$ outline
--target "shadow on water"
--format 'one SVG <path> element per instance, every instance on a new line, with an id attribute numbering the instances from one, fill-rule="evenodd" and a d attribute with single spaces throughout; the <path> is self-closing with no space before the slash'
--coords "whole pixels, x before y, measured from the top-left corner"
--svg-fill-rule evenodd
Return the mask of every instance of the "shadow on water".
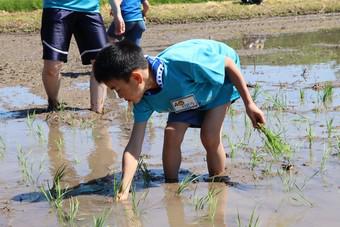
<path id="1" fill-rule="evenodd" d="M 81 183 L 73 187 L 62 189 L 65 193 L 64 198 L 65 199 L 76 196 L 83 195 L 89 195 L 93 194 L 111 197 L 114 195 L 114 190 L 113 186 L 116 182 L 120 182 L 121 178 L 120 179 L 121 173 L 115 173 L 117 174 L 108 175 L 100 178 L 94 179 L 84 183 Z M 201 175 L 197 176 L 188 170 L 182 169 L 179 172 L 179 183 L 189 176 L 193 179 L 192 183 L 204 182 L 209 183 L 223 183 L 227 186 L 236 188 L 237 189 L 245 191 L 253 189 L 258 189 L 262 187 L 258 185 L 253 185 L 235 182 L 231 181 L 230 177 L 226 176 L 209 177 L 208 175 Z M 146 182 L 143 178 L 143 173 L 140 171 L 137 172 L 134 179 L 135 191 L 141 191 L 147 188 L 158 187 L 162 184 L 164 184 L 164 175 L 162 170 L 158 169 L 148 169 L 150 179 Z M 13 201 L 24 202 L 37 202 L 46 201 L 45 195 L 41 192 L 30 192 L 17 195 L 12 198 Z M 50 191 L 52 194 L 55 193 L 52 188 Z M 172 182 L 167 184 L 173 184 Z"/>

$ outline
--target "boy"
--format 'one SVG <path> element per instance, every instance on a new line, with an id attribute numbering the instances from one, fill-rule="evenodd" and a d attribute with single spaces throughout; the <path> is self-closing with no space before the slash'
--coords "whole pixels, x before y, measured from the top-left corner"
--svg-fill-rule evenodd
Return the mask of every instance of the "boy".
<path id="1" fill-rule="evenodd" d="M 148 0 L 109 0 L 112 8 L 112 15 L 114 15 L 114 20 L 111 24 L 107 32 L 110 42 L 114 42 L 118 39 L 119 40 L 123 38 L 123 37 L 128 40 L 135 43 L 136 45 L 140 46 L 141 44 L 142 33 L 146 30 L 145 21 L 146 14 L 149 9 L 149 4 Z M 144 7 L 141 9 L 141 5 Z"/>
<path id="2" fill-rule="evenodd" d="M 225 154 L 221 139 L 221 130 L 226 111 L 230 104 L 241 96 L 245 105 L 247 113 L 255 128 L 259 123 L 264 124 L 265 120 L 263 113 L 254 103 L 247 89 L 245 81 L 240 71 L 240 64 L 238 55 L 233 49 L 222 43 L 211 40 L 189 40 L 171 46 L 163 51 L 155 58 L 143 55 L 141 48 L 126 41 L 119 42 L 102 50 L 97 56 L 94 66 L 94 74 L 97 81 L 105 83 L 110 89 L 114 89 L 121 98 L 134 103 L 134 124 L 130 139 L 124 151 L 122 165 L 122 186 L 117 199 L 124 200 L 128 198 L 129 189 L 136 169 L 143 142 L 146 124 L 153 111 L 162 112 L 170 112 L 164 136 L 163 157 L 163 166 L 166 182 L 174 182 L 178 180 L 178 172 L 181 161 L 181 151 L 180 147 L 187 127 L 201 127 L 200 137 L 207 154 L 207 164 L 210 177 L 223 174 L 225 163 Z"/>

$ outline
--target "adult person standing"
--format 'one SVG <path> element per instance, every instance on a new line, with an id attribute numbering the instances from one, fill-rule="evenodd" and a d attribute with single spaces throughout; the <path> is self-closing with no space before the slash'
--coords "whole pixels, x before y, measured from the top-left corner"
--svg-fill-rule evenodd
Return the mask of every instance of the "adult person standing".
<path id="1" fill-rule="evenodd" d="M 43 59 L 44 61 L 42 73 L 42 79 L 46 93 L 48 97 L 48 111 L 58 110 L 60 106 L 58 95 L 61 83 L 61 78 L 60 73 L 63 63 L 67 62 L 68 52 L 72 35 L 74 35 L 80 54 L 83 66 L 93 63 L 96 55 L 107 43 L 107 37 L 104 24 L 100 12 L 100 5 L 99 0 L 65 0 L 61 1 L 53 0 L 43 0 L 43 8 L 41 30 L 41 38 L 43 49 Z M 107 90 L 106 86 L 98 83 L 91 74 L 90 81 L 90 96 L 91 110 L 98 113 L 102 113 Z M 115 7 L 114 3 L 111 7 Z"/>
<path id="2" fill-rule="evenodd" d="M 113 43 L 117 40 L 126 39 L 134 43 L 139 46 L 141 45 L 142 34 L 146 30 L 145 19 L 148 10 L 150 6 L 148 0 L 109 0 L 112 10 L 112 14 L 114 17 L 113 21 L 110 26 L 107 32 L 109 41 Z"/>

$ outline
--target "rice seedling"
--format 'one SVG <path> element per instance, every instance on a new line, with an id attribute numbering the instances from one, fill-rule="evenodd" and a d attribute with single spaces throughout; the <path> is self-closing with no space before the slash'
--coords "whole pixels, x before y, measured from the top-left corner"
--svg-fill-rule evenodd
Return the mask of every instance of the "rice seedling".
<path id="1" fill-rule="evenodd" d="M 193 182 L 199 178 L 201 176 L 197 176 L 193 174 L 189 175 L 187 175 L 180 183 L 178 188 L 177 189 L 175 193 L 176 195 L 180 195 L 183 191 L 189 187 L 189 184 Z"/>
<path id="2" fill-rule="evenodd" d="M 313 139 L 314 139 L 314 135 L 311 124 L 309 123 L 307 130 L 306 128 L 307 134 L 307 138 L 309 143 L 309 147 L 311 150 Z"/>
<path id="3" fill-rule="evenodd" d="M 333 86 L 331 82 L 328 83 L 327 82 L 323 90 L 322 100 L 324 104 L 327 102 L 331 101 L 332 100 L 333 92 Z"/>
<path id="4" fill-rule="evenodd" d="M 72 227 L 74 223 L 79 210 L 79 200 L 78 202 L 77 198 L 71 197 L 69 201 L 69 207 L 68 212 L 63 211 L 65 210 L 58 209 L 58 213 L 60 217 L 63 220 L 67 222 L 68 222 Z"/>
<path id="5" fill-rule="evenodd" d="M 305 94 L 304 90 L 300 89 L 299 91 L 300 97 L 300 102 L 303 103 L 304 103 Z"/>
<path id="6" fill-rule="evenodd" d="M 148 194 L 148 191 L 143 192 L 142 196 L 138 199 L 137 198 L 136 194 L 135 187 L 132 187 L 131 192 L 132 209 L 134 214 L 137 216 L 141 215 L 140 214 L 139 207 L 142 201 L 143 202 L 144 202 Z"/>
<path id="7" fill-rule="evenodd" d="M 60 137 L 61 138 L 56 139 L 55 142 L 56 146 L 58 151 L 61 152 L 63 150 L 64 144 L 64 139 Z"/>
<path id="8" fill-rule="evenodd" d="M 0 136 L 0 160 L 2 160 L 4 158 L 6 150 L 6 145 L 3 138 Z"/>
<path id="9" fill-rule="evenodd" d="M 270 102 L 271 104 L 270 108 L 274 110 L 281 111 L 283 111 L 287 109 L 287 100 L 286 96 L 285 96 L 281 94 L 275 94 L 275 96 L 274 96 L 267 94 L 266 95 L 266 100 Z"/>
<path id="10" fill-rule="evenodd" d="M 39 141 L 40 143 L 44 143 L 45 141 L 43 127 L 42 129 L 41 125 L 37 125 L 36 131 L 35 131 L 37 136 L 38 136 Z"/>
<path id="11" fill-rule="evenodd" d="M 18 153 L 17 158 L 19 162 L 19 166 L 25 183 L 34 184 L 33 171 L 33 164 L 31 163 L 29 163 L 28 157 L 31 153 L 33 151 L 30 151 L 27 153 L 24 152 L 21 146 L 18 146 Z"/>
<path id="12" fill-rule="evenodd" d="M 96 227 L 104 227 L 104 226 L 106 222 L 106 220 L 110 212 L 110 210 L 104 210 L 100 215 L 96 217 L 94 215 L 93 220 L 93 226 Z"/>
<path id="13" fill-rule="evenodd" d="M 51 206 L 57 209 L 57 210 L 61 209 L 63 204 L 63 200 L 68 192 L 67 188 L 62 190 L 61 181 L 65 174 L 66 167 L 67 166 L 63 165 L 58 168 L 58 169 L 53 179 L 53 184 L 52 189 L 49 184 L 47 190 L 44 189 L 44 187 L 41 187 L 40 190 L 43 194 Z"/>
<path id="14" fill-rule="evenodd" d="M 262 161 L 264 157 L 263 154 L 262 154 L 257 151 L 258 150 L 254 148 L 252 152 L 251 151 L 250 162 L 251 168 L 253 171 L 255 167 L 259 165 L 258 164 Z"/>
<path id="15" fill-rule="evenodd" d="M 30 112 L 28 110 L 26 120 L 26 124 L 31 131 L 33 131 L 33 124 L 36 119 L 36 114 L 34 110 L 32 114 L 28 113 Z"/>
<path id="16" fill-rule="evenodd" d="M 213 222 L 214 222 L 215 217 L 218 203 L 218 200 L 216 196 L 212 197 L 208 200 L 208 216 L 210 221 Z"/>
<path id="17" fill-rule="evenodd" d="M 141 173 L 142 175 L 143 180 L 144 184 L 144 187 L 150 186 L 149 185 L 151 181 L 151 179 L 150 170 L 148 170 L 146 162 L 145 162 L 143 157 L 141 157 L 138 162 L 137 171 Z"/>
<path id="18" fill-rule="evenodd" d="M 246 227 L 257 227 L 259 224 L 259 216 L 255 217 L 255 212 L 256 208 L 254 208 L 250 216 L 249 221 L 247 225 L 243 225 Z M 242 227 L 242 224 L 239 212 L 237 209 L 237 219 L 238 227 Z"/>
<path id="19" fill-rule="evenodd" d="M 331 149 L 329 148 L 326 149 L 325 147 L 320 164 L 320 172 L 322 173 L 324 172 L 326 168 L 326 164 L 329 158 L 331 153 Z"/>
<path id="20" fill-rule="evenodd" d="M 333 129 L 333 117 L 332 119 L 328 121 L 329 120 L 326 120 L 327 132 L 328 138 L 331 138 L 331 136 Z"/>
<path id="21" fill-rule="evenodd" d="M 292 151 L 291 146 L 287 143 L 280 137 L 280 133 L 275 133 L 263 125 L 260 125 L 259 130 L 261 131 L 265 138 L 264 137 L 265 143 L 265 147 L 275 159 L 277 159 L 282 156 L 289 159 L 292 154 Z"/>
<path id="22" fill-rule="evenodd" d="M 200 198 L 195 197 L 194 199 L 195 209 L 196 211 L 201 210 L 203 210 L 207 205 L 212 203 L 211 201 L 222 191 L 215 188 L 211 188 L 206 195 Z"/>
<path id="23" fill-rule="evenodd" d="M 260 86 L 257 82 L 254 87 L 254 90 L 252 94 L 252 98 L 254 101 L 255 103 L 261 91 L 260 88 Z"/>

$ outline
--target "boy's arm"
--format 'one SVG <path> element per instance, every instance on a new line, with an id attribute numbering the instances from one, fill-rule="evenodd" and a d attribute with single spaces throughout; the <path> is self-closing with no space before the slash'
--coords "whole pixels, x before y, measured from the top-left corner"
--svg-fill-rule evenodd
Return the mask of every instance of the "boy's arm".
<path id="1" fill-rule="evenodd" d="M 126 147 L 123 155 L 122 164 L 122 180 L 119 192 L 117 196 L 117 200 L 126 200 L 128 197 L 130 188 L 138 163 L 139 156 L 141 152 L 144 137 L 146 125 L 147 122 L 140 123 L 134 123 L 131 135 L 128 143 Z"/>
<path id="2" fill-rule="evenodd" d="M 144 18 L 145 16 L 146 18 L 146 15 L 150 7 L 149 1 L 148 0 L 144 0 L 142 4 L 143 6 L 142 13 Z"/>
<path id="3" fill-rule="evenodd" d="M 114 18 L 115 28 L 115 33 L 116 35 L 120 35 L 124 33 L 125 31 L 125 23 L 122 16 L 121 11 L 120 4 L 121 6 L 122 0 L 109 0 L 109 2 L 111 6 L 111 12 Z"/>
<path id="4" fill-rule="evenodd" d="M 230 81 L 233 83 L 239 92 L 246 108 L 246 111 L 253 124 L 253 127 L 257 128 L 259 123 L 260 124 L 265 124 L 265 118 L 263 113 L 256 105 L 252 99 L 247 87 L 246 82 L 243 77 L 240 71 L 232 59 L 226 56 L 225 61 L 225 69 L 227 72 L 229 76 Z"/>

